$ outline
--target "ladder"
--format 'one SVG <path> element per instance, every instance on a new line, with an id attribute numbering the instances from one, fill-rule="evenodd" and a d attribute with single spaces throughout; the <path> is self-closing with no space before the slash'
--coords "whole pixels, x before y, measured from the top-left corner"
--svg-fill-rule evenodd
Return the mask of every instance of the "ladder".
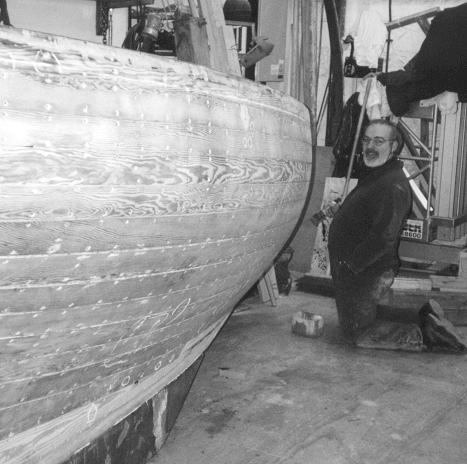
<path id="1" fill-rule="evenodd" d="M 437 152 L 437 143 L 439 124 L 439 113 L 437 105 L 430 102 L 421 101 L 412 104 L 408 112 L 399 120 L 398 125 L 410 154 L 399 156 L 401 160 L 412 161 L 417 167 L 416 172 L 410 174 L 404 166 L 404 170 L 410 182 L 414 196 L 414 211 L 418 219 L 408 221 L 407 225 L 402 234 L 403 237 L 427 241 L 431 241 L 431 219 L 434 212 L 434 171 L 435 163 L 438 159 Z M 404 119 L 420 119 L 420 136 L 416 133 Z M 416 184 L 414 178 L 421 178 L 420 186 Z M 431 137 L 430 134 L 430 124 L 431 126 Z"/>
<path id="2" fill-rule="evenodd" d="M 454 264 L 463 269 L 465 258 L 461 259 L 463 247 L 467 246 L 467 189 L 465 185 L 467 178 L 467 168 L 465 158 L 467 151 L 467 104 L 458 104 L 457 114 L 440 115 L 436 104 L 431 99 L 414 103 L 410 109 L 400 120 L 399 125 L 410 154 L 399 158 L 414 161 L 418 166 L 418 171 L 408 177 L 414 187 L 414 209 L 417 213 L 418 218 L 409 222 L 402 234 L 403 239 L 399 249 L 400 256 L 430 261 Z M 390 36 L 392 30 L 411 24 L 417 23 L 426 35 L 430 26 L 429 20 L 442 10 L 436 7 L 386 23 L 388 34 L 388 50 L 391 41 Z M 403 118 L 416 118 L 420 120 L 420 135 L 416 134 Z M 414 179 L 421 175 L 421 189 L 415 185 Z M 435 168 L 438 173 L 435 180 Z"/>
<path id="3" fill-rule="evenodd" d="M 439 114 L 437 106 L 431 103 L 422 102 L 413 103 L 408 112 L 399 120 L 398 125 L 401 130 L 406 146 L 410 152 L 410 156 L 399 156 L 400 159 L 414 162 L 418 166 L 418 171 L 410 175 L 404 167 L 414 194 L 414 210 L 417 216 L 415 220 L 409 220 L 402 233 L 403 237 L 426 241 L 430 241 L 431 217 L 433 213 L 434 177 L 434 164 L 437 160 L 436 153 L 436 143 L 438 132 Z M 433 17 L 440 11 L 439 6 L 385 23 L 388 31 L 386 70 L 388 67 L 390 42 L 391 44 L 391 31 L 412 24 L 417 23 L 426 35 L 430 27 L 429 18 Z M 417 135 L 404 118 L 420 119 L 420 135 Z M 422 175 L 421 188 L 413 180 Z M 428 141 L 430 123 L 432 128 L 431 135 L 431 146 Z"/>

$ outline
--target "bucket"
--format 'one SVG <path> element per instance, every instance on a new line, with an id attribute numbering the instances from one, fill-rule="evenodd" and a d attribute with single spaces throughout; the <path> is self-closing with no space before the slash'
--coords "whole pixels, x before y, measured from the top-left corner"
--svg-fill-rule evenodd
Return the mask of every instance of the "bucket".
<path id="1" fill-rule="evenodd" d="M 299 311 L 293 315 L 292 322 L 292 332 L 298 335 L 303 336 L 315 338 L 321 336 L 323 332 L 324 322 L 322 316 L 310 312 L 304 311 Z"/>

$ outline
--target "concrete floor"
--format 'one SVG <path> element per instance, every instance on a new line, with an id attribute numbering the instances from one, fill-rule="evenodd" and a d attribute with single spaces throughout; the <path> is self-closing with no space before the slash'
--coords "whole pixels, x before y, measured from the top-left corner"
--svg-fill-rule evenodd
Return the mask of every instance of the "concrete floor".
<path id="1" fill-rule="evenodd" d="M 281 296 L 275 308 L 259 303 L 253 299 L 247 300 L 232 316 L 208 351 L 172 433 L 160 453 L 150 462 L 157 464 L 447 464 L 467 464 L 467 357 L 460 355 L 397 352 L 355 349 L 345 345 L 337 328 L 334 301 L 330 298 L 293 291 L 290 296 Z M 311 339 L 291 334 L 291 317 L 294 312 L 303 309 L 324 315 L 325 333 L 321 338 Z"/>

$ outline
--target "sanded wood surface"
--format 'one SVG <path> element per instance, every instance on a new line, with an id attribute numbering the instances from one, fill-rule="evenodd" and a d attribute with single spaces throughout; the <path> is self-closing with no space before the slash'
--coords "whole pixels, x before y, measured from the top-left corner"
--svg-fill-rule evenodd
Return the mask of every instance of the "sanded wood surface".
<path id="1" fill-rule="evenodd" d="M 246 80 L 175 60 L 0 26 L 0 463 L 59 463 L 114 425 L 187 369 L 206 349 L 240 298 L 268 268 L 295 227 L 307 195 L 312 167 L 310 124 L 307 109 L 292 98 Z"/>

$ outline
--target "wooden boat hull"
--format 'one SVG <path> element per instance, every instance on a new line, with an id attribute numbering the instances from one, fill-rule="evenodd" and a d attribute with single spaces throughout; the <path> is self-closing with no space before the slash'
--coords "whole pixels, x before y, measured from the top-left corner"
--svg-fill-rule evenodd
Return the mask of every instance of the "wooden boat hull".
<path id="1" fill-rule="evenodd" d="M 298 222 L 310 184 L 312 161 L 309 114 L 305 107 L 291 98 L 251 82 L 194 65 L 74 40 L 0 27 L 0 229 L 0 463 L 60 463 L 137 409 L 178 377 L 202 355 L 232 311 L 234 305 L 270 265 Z"/>

